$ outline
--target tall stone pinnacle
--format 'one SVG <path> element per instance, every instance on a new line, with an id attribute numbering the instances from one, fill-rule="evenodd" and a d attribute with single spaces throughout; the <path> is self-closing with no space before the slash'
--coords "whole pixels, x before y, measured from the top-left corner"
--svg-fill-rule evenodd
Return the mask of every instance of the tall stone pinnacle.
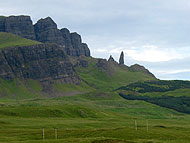
<path id="1" fill-rule="evenodd" d="M 119 64 L 124 64 L 124 54 L 122 50 L 119 60 Z"/>

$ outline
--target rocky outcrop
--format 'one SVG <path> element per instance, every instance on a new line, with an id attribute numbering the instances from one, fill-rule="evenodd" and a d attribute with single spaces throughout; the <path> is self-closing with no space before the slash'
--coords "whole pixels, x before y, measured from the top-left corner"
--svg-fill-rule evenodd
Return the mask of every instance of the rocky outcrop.
<path id="1" fill-rule="evenodd" d="M 20 79 L 32 79 L 41 81 L 41 82 L 53 80 L 60 80 L 66 83 L 79 84 L 80 80 L 75 71 L 73 66 L 70 61 L 63 48 L 54 44 L 40 44 L 42 45 L 38 45 L 23 47 L 17 47 L 7 48 L 1 51 L 0 52 L 0 78 L 7 79 L 19 78 Z"/>
<path id="2" fill-rule="evenodd" d="M 57 24 L 49 17 L 42 19 L 38 20 L 36 24 L 34 25 L 33 25 L 30 17 L 28 16 L 15 16 L 5 17 L 1 16 L 0 19 L 0 32 L 7 32 L 15 34 L 28 39 L 36 40 L 40 42 L 47 43 L 55 43 L 65 48 L 65 51 L 67 55 L 79 57 L 80 56 L 90 56 L 90 51 L 87 45 L 88 44 L 82 43 L 82 41 L 81 36 L 75 32 L 74 33 L 70 33 L 69 29 L 64 28 L 60 30 L 57 28 Z"/>
<path id="3" fill-rule="evenodd" d="M 102 70 L 106 73 L 108 74 L 106 75 L 112 76 L 115 72 L 115 66 L 119 65 L 117 64 L 119 63 L 107 61 L 106 59 L 98 59 L 97 63 L 96 64 L 97 67 Z"/>
<path id="4" fill-rule="evenodd" d="M 87 60 L 79 59 L 76 65 L 75 66 L 75 67 L 79 67 L 88 68 L 88 61 Z"/>
<path id="5" fill-rule="evenodd" d="M 156 78 L 150 71 L 143 66 L 136 64 L 131 66 L 130 65 L 129 70 L 135 72 L 139 72 L 137 71 L 141 72 L 145 73 L 145 74 L 153 77 Z"/>
<path id="6" fill-rule="evenodd" d="M 87 45 L 88 44 L 82 43 L 81 37 L 78 33 L 74 32 L 74 33 L 69 34 L 71 35 L 71 41 L 72 45 L 73 49 L 72 47 L 72 52 L 71 52 L 73 56 L 79 56 L 81 55 L 90 56 L 90 51 Z"/>
<path id="7" fill-rule="evenodd" d="M 96 67 L 106 70 L 108 69 L 108 63 L 106 59 L 98 59 L 98 61 L 96 65 L 98 66 Z"/>
<path id="8" fill-rule="evenodd" d="M 68 55 L 72 55 L 72 52 L 71 54 L 70 49 L 72 49 L 73 45 L 72 47 L 71 36 L 70 31 L 66 28 L 64 28 L 60 30 L 62 36 L 64 40 L 64 43 L 66 51 Z"/>
<path id="9" fill-rule="evenodd" d="M 122 50 L 119 60 L 119 64 L 123 65 L 124 63 L 124 54 Z"/>
<path id="10" fill-rule="evenodd" d="M 28 16 L 11 16 L 9 17 L 0 17 L 0 32 L 7 32 L 15 34 L 25 38 L 34 40 L 36 39 L 35 36 L 34 28 L 32 22 L 31 18 Z"/>
<path id="11" fill-rule="evenodd" d="M 90 51 L 87 45 L 88 44 L 82 43 L 82 41 L 81 36 L 75 32 L 74 33 L 70 33 L 70 32 L 68 29 L 64 28 L 60 30 L 57 28 L 57 24 L 49 17 L 48 17 L 44 19 L 40 19 L 34 26 L 35 31 L 36 35 L 36 40 L 45 43 L 55 43 L 64 47 L 65 49 L 65 51 L 68 55 L 73 56 L 79 57 L 80 56 L 90 56 Z"/>
<path id="12" fill-rule="evenodd" d="M 40 19 L 34 26 L 36 36 L 36 40 L 44 43 L 55 43 L 60 45 L 64 45 L 64 38 L 63 38 L 61 33 L 57 28 L 57 24 L 49 17 L 48 17 L 44 19 Z"/>
<path id="13" fill-rule="evenodd" d="M 111 54 L 108 60 L 108 62 L 115 62 L 114 58 L 113 58 Z"/>
<path id="14" fill-rule="evenodd" d="M 1 32 L 5 32 L 5 25 L 6 17 L 2 16 L 0 16 L 0 30 Z"/>

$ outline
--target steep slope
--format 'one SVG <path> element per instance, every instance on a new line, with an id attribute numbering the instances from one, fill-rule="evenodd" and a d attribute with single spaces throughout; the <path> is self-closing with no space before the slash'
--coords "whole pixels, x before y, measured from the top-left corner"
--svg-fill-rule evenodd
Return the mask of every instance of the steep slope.
<path id="1" fill-rule="evenodd" d="M 123 85 L 129 84 L 132 83 L 139 81 L 156 80 L 156 79 L 154 76 L 146 74 L 142 71 L 131 71 L 130 68 L 124 65 L 120 65 L 116 62 L 111 60 L 101 59 L 99 59 L 84 57 L 80 59 L 79 60 L 77 64 L 76 69 L 76 70 L 80 78 L 89 85 L 97 89 L 105 91 L 111 91 L 116 89 Z"/>
<path id="2" fill-rule="evenodd" d="M 57 79 L 62 80 L 66 83 L 73 83 L 77 84 L 79 83 L 79 79 L 73 67 L 64 51 L 64 49 L 56 45 L 52 44 L 42 44 L 40 45 L 27 46 L 21 47 L 7 48 L 0 51 L 1 58 L 0 59 L 0 77 L 4 79 L 11 79 L 15 78 L 24 79 L 31 79 L 43 81 L 47 81 L 52 79 L 56 80 Z"/>
<path id="3" fill-rule="evenodd" d="M 145 74 L 156 78 L 149 70 L 142 66 L 137 64 L 135 64 L 131 66 L 128 68 L 132 71 L 137 72 L 139 71 Z"/>
<path id="4" fill-rule="evenodd" d="M 8 47 L 23 46 L 29 46 L 38 44 L 42 44 L 39 42 L 35 41 L 23 38 L 22 38 L 19 36 L 9 33 L 4 32 L 0 32 L 0 49 L 6 48 Z"/>
<path id="5" fill-rule="evenodd" d="M 80 79 L 75 71 L 74 67 L 70 61 L 68 55 L 65 54 L 64 48 L 59 46 L 55 44 L 43 44 L 39 42 L 22 38 L 13 34 L 9 33 L 1 32 L 0 35 L 0 92 L 0 96 L 4 97 L 8 96 L 15 95 L 19 97 L 25 97 L 25 98 L 37 95 L 43 95 L 43 93 L 47 93 L 57 95 L 53 88 L 53 84 L 57 82 L 69 84 L 80 84 Z"/>

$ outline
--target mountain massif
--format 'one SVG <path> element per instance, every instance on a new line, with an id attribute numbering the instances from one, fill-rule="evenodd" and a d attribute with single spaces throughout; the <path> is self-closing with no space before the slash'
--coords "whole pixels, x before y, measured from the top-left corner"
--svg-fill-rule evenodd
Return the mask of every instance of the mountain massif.
<path id="1" fill-rule="evenodd" d="M 135 65 L 130 67 L 124 65 L 124 53 L 122 52 L 120 57 L 119 64 L 114 60 L 112 56 L 108 60 L 104 59 L 98 59 L 91 57 L 89 48 L 87 44 L 83 43 L 80 35 L 75 32 L 71 33 L 67 28 L 59 29 L 57 28 L 57 24 L 49 17 L 42 19 L 38 20 L 34 26 L 29 16 L 15 16 L 5 17 L 1 16 L 0 21 L 0 78 L 4 80 L 13 80 L 18 79 L 24 81 L 31 79 L 36 80 L 42 84 L 54 84 L 57 80 L 61 83 L 79 85 L 82 83 L 84 83 L 91 87 L 96 88 L 105 88 L 99 86 L 100 82 L 104 83 L 109 87 L 118 88 L 118 86 L 137 81 L 152 80 L 156 79 L 154 75 L 150 73 L 147 69 L 139 65 Z M 111 82 L 115 83 L 116 87 L 109 84 Z"/>

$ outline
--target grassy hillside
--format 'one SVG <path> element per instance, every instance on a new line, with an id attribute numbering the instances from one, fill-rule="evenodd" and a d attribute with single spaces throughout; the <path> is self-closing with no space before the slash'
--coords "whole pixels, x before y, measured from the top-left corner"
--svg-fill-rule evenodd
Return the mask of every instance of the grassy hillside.
<path id="1" fill-rule="evenodd" d="M 95 89 L 83 82 L 82 81 L 80 85 L 69 84 L 57 83 L 55 80 L 54 84 L 50 85 L 48 85 L 49 90 L 48 91 L 44 91 L 44 88 L 47 88 L 47 85 L 44 87 L 43 86 L 39 81 L 30 79 L 23 81 L 19 79 L 10 80 L 6 80 L 0 79 L 0 98 L 3 99 L 15 99 L 19 100 L 24 99 L 28 99 L 44 97 L 52 97 L 66 96 L 70 96 L 81 93 L 85 93 L 94 91 Z"/>
<path id="2" fill-rule="evenodd" d="M 77 71 L 83 80 L 82 85 L 68 85 L 55 82 L 51 88 L 55 89 L 54 96 L 50 94 L 43 92 L 43 86 L 37 81 L 31 79 L 24 82 L 18 79 L 12 80 L 13 81 L 0 80 L 0 92 L 2 96 L 0 99 L 0 142 L 5 143 L 9 142 L 20 143 L 48 142 L 49 143 L 59 142 L 64 143 L 119 143 L 160 143 L 182 143 L 190 141 L 189 134 L 189 127 L 190 116 L 170 109 L 165 108 L 140 100 L 126 100 L 119 96 L 115 90 L 117 88 L 121 85 L 129 84 L 135 81 L 143 80 L 156 80 L 140 72 L 131 72 L 127 67 L 123 67 L 112 65 L 111 66 L 113 72 L 109 73 L 104 69 L 97 67 L 97 59 L 88 58 L 89 64 L 88 68 L 77 67 Z M 45 130 L 45 140 L 42 140 L 42 133 L 43 127 Z M 55 127 L 57 130 L 57 140 L 55 140 Z M 137 123 L 137 131 L 135 125 L 135 119 Z M 149 124 L 147 132 L 147 120 Z M 175 91 L 167 91 L 171 93 Z"/>
<path id="3" fill-rule="evenodd" d="M 139 81 L 156 80 L 154 77 L 147 75 L 142 72 L 133 72 L 128 69 L 128 67 L 124 66 L 120 66 L 116 64 L 109 63 L 108 68 L 110 69 L 106 70 L 101 68 L 97 66 L 98 59 L 92 58 L 83 58 L 83 60 L 87 60 L 88 62 L 88 67 L 76 67 L 76 71 L 82 80 L 80 85 L 68 84 L 61 83 L 54 81 L 54 83 L 48 86 L 49 91 L 45 92 L 43 86 L 40 82 L 30 79 L 23 81 L 16 79 L 8 81 L 1 79 L 0 80 L 0 94 L 1 98 L 11 98 L 24 99 L 37 97 L 42 96 L 55 96 L 53 97 L 62 96 L 67 96 L 81 93 L 85 93 L 95 91 L 108 92 L 113 91 L 121 86 Z"/>
<path id="4" fill-rule="evenodd" d="M 4 32 L 0 32 L 0 49 L 9 47 L 22 46 L 28 46 L 38 44 L 42 44 L 39 42 L 35 41 L 19 37 L 19 36 L 9 33 Z"/>
<path id="5" fill-rule="evenodd" d="M 124 98 L 130 100 L 141 100 L 145 101 L 164 107 L 176 110 L 177 111 L 185 113 L 190 113 L 190 95 L 189 97 L 190 89 L 190 81 L 180 81 L 176 80 L 172 81 L 166 81 L 156 80 L 158 81 L 139 82 L 130 84 L 126 86 L 121 86 L 123 87 L 118 88 L 118 93 Z"/>
<path id="6" fill-rule="evenodd" d="M 91 86 L 99 90 L 106 91 L 111 91 L 116 89 L 123 85 L 129 84 L 132 83 L 139 81 L 155 80 L 155 78 L 149 75 L 147 75 L 142 72 L 133 72 L 128 69 L 128 67 L 124 66 L 119 66 L 121 65 L 110 63 L 106 63 L 108 64 L 107 67 L 109 69 L 105 69 L 97 66 L 98 60 L 99 59 L 91 58 L 85 58 L 82 60 L 87 60 L 88 62 L 88 67 L 82 68 L 83 67 L 77 68 L 77 72 L 82 80 L 83 80 Z"/>

